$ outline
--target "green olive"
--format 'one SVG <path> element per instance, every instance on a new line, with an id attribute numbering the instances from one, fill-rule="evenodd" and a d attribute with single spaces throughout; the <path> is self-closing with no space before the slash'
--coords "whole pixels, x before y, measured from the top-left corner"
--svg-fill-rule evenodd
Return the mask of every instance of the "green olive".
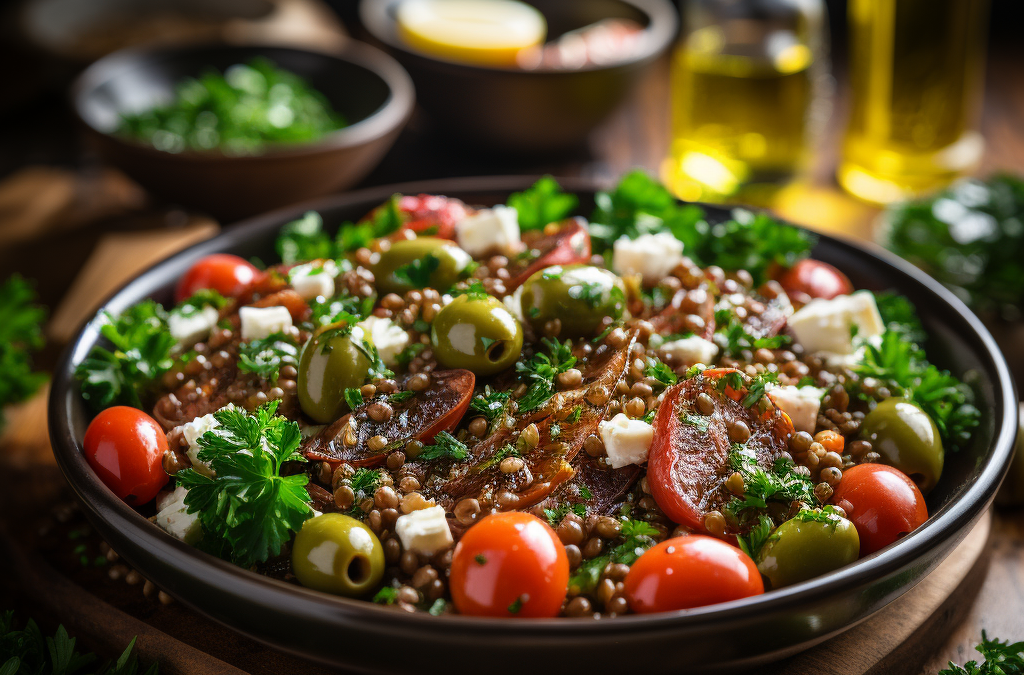
<path id="1" fill-rule="evenodd" d="M 757 565 L 760 572 L 770 580 L 773 588 L 778 588 L 819 576 L 856 561 L 859 555 L 860 542 L 856 527 L 848 520 L 832 513 L 821 521 L 811 516 L 822 517 L 820 511 L 801 514 L 779 526 L 764 545 L 758 555 Z"/>
<path id="2" fill-rule="evenodd" d="M 298 399 L 303 412 L 318 423 L 329 423 L 337 419 L 349 409 L 344 396 L 346 388 L 357 388 L 363 386 L 372 363 L 367 353 L 362 329 L 358 326 L 347 329 L 344 322 L 323 327 L 317 330 L 303 348 L 299 360 L 297 387 Z"/>
<path id="3" fill-rule="evenodd" d="M 431 329 L 431 337 L 434 354 L 439 364 L 451 368 L 465 368 L 479 375 L 490 375 L 512 367 L 521 353 L 523 341 L 522 327 L 501 301 L 490 296 L 476 298 L 469 295 L 460 295 L 437 313 Z"/>
<path id="4" fill-rule="evenodd" d="M 292 549 L 292 567 L 297 579 L 303 586 L 317 590 L 352 597 L 364 596 L 375 589 L 384 574 L 385 561 L 381 543 L 369 527 L 354 518 L 337 513 L 326 513 L 307 520 L 297 534 Z"/>
<path id="5" fill-rule="evenodd" d="M 549 323 L 557 319 L 560 330 L 555 331 L 559 337 L 584 337 L 596 335 L 610 323 L 621 318 L 625 310 L 626 301 L 623 281 L 611 271 L 593 266 L 573 265 L 548 267 L 535 273 L 524 283 L 521 297 L 522 315 L 539 332 L 551 334 Z"/>
<path id="6" fill-rule="evenodd" d="M 1019 410 L 1019 427 L 1012 461 L 1006 477 L 996 497 L 997 503 L 1003 506 L 1017 506 L 1024 505 L 1024 404 L 1021 404 Z"/>
<path id="7" fill-rule="evenodd" d="M 372 266 L 378 292 L 382 294 L 391 293 L 403 294 L 410 290 L 428 286 L 443 292 L 450 288 L 461 279 L 467 267 L 472 261 L 472 257 L 450 240 L 431 237 L 419 237 L 411 240 L 402 240 L 392 243 L 389 249 L 381 253 L 379 261 Z M 426 283 L 416 283 L 422 274 Z"/>
<path id="8" fill-rule="evenodd" d="M 861 428 L 861 436 L 872 443 L 872 449 L 881 456 L 881 461 L 900 470 L 909 476 L 925 494 L 935 486 L 943 470 L 944 453 L 939 432 L 933 420 L 918 406 L 902 398 L 892 398 L 881 401 L 864 419 Z"/>

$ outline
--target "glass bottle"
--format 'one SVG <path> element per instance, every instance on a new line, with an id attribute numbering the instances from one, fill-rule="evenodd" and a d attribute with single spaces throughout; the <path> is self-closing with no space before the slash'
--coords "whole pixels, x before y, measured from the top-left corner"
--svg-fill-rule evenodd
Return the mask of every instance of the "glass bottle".
<path id="1" fill-rule="evenodd" d="M 671 79 L 672 111 L 672 146 L 662 168 L 663 181 L 680 197 L 688 200 L 721 201 L 733 199 L 762 202 L 806 167 L 813 144 L 829 112 L 831 84 L 828 68 L 825 6 L 821 0 L 691 0 L 683 5 L 683 36 L 673 56 Z"/>
<path id="2" fill-rule="evenodd" d="M 848 8 L 851 40 L 850 73 L 852 104 L 837 178 L 842 186 L 853 195 L 874 203 L 888 203 L 937 190 L 977 165 L 985 143 L 975 126 L 980 107 L 988 0 L 849 0 Z"/>

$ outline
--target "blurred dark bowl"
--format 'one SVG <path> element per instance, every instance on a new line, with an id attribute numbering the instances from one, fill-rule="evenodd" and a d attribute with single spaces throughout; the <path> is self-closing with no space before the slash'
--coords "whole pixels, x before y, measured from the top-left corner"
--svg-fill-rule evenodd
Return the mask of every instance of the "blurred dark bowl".
<path id="1" fill-rule="evenodd" d="M 343 50 L 333 54 L 282 47 L 212 45 L 121 50 L 100 60 L 85 70 L 72 86 L 72 103 L 76 113 L 101 156 L 153 192 L 169 200 L 228 220 L 255 214 L 350 187 L 372 170 L 391 146 L 412 112 L 414 93 L 409 76 L 393 58 L 367 45 L 350 41 Z M 270 146 L 262 155 L 231 156 L 217 151 L 168 153 L 114 134 L 121 112 L 139 111 L 170 100 L 176 84 L 184 77 L 197 76 L 211 68 L 221 70 L 259 56 L 301 76 L 328 99 L 332 106 L 348 120 L 349 125 L 312 143 Z"/>
<path id="2" fill-rule="evenodd" d="M 670 0 L 529 0 L 547 18 L 549 39 L 607 18 L 632 19 L 644 27 L 639 46 L 630 58 L 607 65 L 588 65 L 579 69 L 533 70 L 479 66 L 438 59 L 410 50 L 398 36 L 394 14 L 399 0 L 361 0 L 360 15 L 363 26 L 397 58 L 413 77 L 420 105 L 438 125 L 453 134 L 494 148 L 517 153 L 535 153 L 575 147 L 624 100 L 647 67 L 670 45 L 677 31 L 677 14 Z"/>

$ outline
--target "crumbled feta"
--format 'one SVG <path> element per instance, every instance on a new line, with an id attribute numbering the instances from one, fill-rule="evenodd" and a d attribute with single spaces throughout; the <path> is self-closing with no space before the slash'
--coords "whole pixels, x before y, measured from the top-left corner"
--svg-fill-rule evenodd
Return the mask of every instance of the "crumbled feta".
<path id="1" fill-rule="evenodd" d="M 856 338 L 860 340 L 880 336 L 885 328 L 872 293 L 868 291 L 858 291 L 852 294 L 838 296 L 832 299 L 814 299 L 791 316 L 787 323 L 798 341 L 808 353 L 824 352 L 840 355 L 853 354 L 856 350 L 851 329 L 856 325 Z"/>
<path id="2" fill-rule="evenodd" d="M 644 234 L 632 239 L 624 235 L 614 242 L 613 248 L 612 269 L 621 276 L 640 274 L 645 285 L 655 285 L 667 276 L 683 259 L 683 243 L 670 233 L 663 232 L 655 234 Z"/>
<path id="3" fill-rule="evenodd" d="M 518 320 L 521 324 L 525 324 L 525 319 L 522 308 L 522 298 L 524 286 L 520 285 L 513 293 L 504 297 L 502 301 L 509 313 Z"/>
<path id="4" fill-rule="evenodd" d="M 193 544 L 201 537 L 201 526 L 198 520 L 198 513 L 187 514 L 187 507 L 184 502 L 187 491 L 184 487 L 179 486 L 160 502 L 159 509 L 155 517 L 155 523 L 162 529 L 172 536 L 189 544 Z"/>
<path id="5" fill-rule="evenodd" d="M 374 345 L 386 365 L 390 367 L 397 365 L 397 355 L 410 343 L 408 332 L 390 319 L 371 315 L 357 324 L 364 332 L 369 342 Z"/>
<path id="6" fill-rule="evenodd" d="M 679 365 L 691 366 L 698 363 L 712 365 L 715 357 L 719 351 L 719 347 L 713 342 L 696 335 L 691 335 L 679 339 L 663 342 L 656 348 L 657 352 L 667 357 L 671 356 Z"/>
<path id="7" fill-rule="evenodd" d="M 335 293 L 335 283 L 334 279 L 338 273 L 337 264 L 330 259 L 322 262 L 302 264 L 292 268 L 289 272 L 289 281 L 297 293 L 304 299 L 308 300 L 318 297 L 331 298 Z"/>
<path id="8" fill-rule="evenodd" d="M 653 437 L 653 427 L 642 420 L 632 419 L 620 412 L 610 420 L 600 422 L 599 427 L 599 433 L 605 446 L 609 466 L 616 469 L 632 464 L 641 464 L 647 460 L 648 453 Z"/>
<path id="9" fill-rule="evenodd" d="M 399 537 L 404 549 L 428 556 L 446 548 L 452 544 L 453 540 L 447 520 L 444 508 L 440 506 L 433 506 L 403 515 L 398 518 L 395 525 L 395 531 Z"/>
<path id="10" fill-rule="evenodd" d="M 179 347 L 193 344 L 207 337 L 219 320 L 219 312 L 215 307 L 205 306 L 187 316 L 179 311 L 172 311 L 168 318 L 168 328 L 169 332 Z"/>
<path id="11" fill-rule="evenodd" d="M 483 209 L 456 222 L 456 236 L 459 246 L 472 256 L 477 257 L 495 253 L 507 254 L 515 252 L 521 243 L 517 211 L 512 207 L 499 205 L 489 209 Z"/>
<path id="12" fill-rule="evenodd" d="M 811 433 L 815 431 L 821 400 L 825 393 L 825 389 L 809 386 L 798 387 L 787 385 L 785 386 L 769 386 L 767 393 L 774 404 L 789 415 L 796 430 Z"/>
<path id="13" fill-rule="evenodd" d="M 263 339 L 275 333 L 283 332 L 292 327 L 292 318 L 287 308 L 282 306 L 260 307 L 247 306 L 240 308 L 239 313 L 241 324 L 241 339 L 247 340 Z"/>
<path id="14" fill-rule="evenodd" d="M 186 454 L 192 463 L 193 468 L 198 472 L 211 477 L 215 475 L 209 464 L 202 461 L 197 457 L 200 449 L 198 441 L 204 434 L 218 427 L 219 423 L 215 418 L 213 413 L 208 413 L 181 426 L 182 436 L 188 445 Z M 230 409 L 234 408 L 233 404 L 228 404 L 225 408 Z"/>

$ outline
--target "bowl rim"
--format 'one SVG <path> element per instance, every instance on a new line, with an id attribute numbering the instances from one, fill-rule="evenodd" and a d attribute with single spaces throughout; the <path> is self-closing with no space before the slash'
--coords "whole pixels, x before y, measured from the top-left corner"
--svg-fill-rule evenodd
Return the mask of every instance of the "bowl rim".
<path id="1" fill-rule="evenodd" d="M 420 58 L 450 67 L 464 68 L 481 74 L 508 73 L 552 77 L 605 70 L 640 63 L 655 57 L 668 47 L 675 37 L 679 22 L 678 14 L 670 0 L 618 0 L 647 15 L 649 22 L 642 32 L 644 36 L 637 51 L 626 59 L 604 64 L 589 63 L 579 68 L 547 68 L 533 70 L 509 66 L 489 66 L 436 57 L 410 48 L 399 39 L 395 30 L 395 21 L 390 15 L 390 8 L 400 0 L 359 0 L 359 17 L 364 27 L 371 35 L 389 48 L 400 52 L 404 55 Z"/>
<path id="2" fill-rule="evenodd" d="M 895 544 L 829 574 L 760 595 L 705 607 L 646 615 L 626 615 L 609 622 L 563 617 L 514 621 L 495 618 L 398 612 L 368 601 L 328 595 L 243 569 L 170 537 L 114 495 L 88 466 L 70 423 L 77 394 L 73 371 L 97 339 L 99 311 L 79 329 L 54 370 L 48 409 L 49 431 L 57 463 L 88 513 L 121 530 L 128 531 L 146 547 L 148 555 L 158 556 L 190 577 L 190 582 L 217 588 L 234 597 L 248 597 L 250 602 L 271 606 L 283 616 L 320 616 L 326 622 L 358 618 L 365 628 L 440 636 L 453 631 L 468 631 L 491 639 L 530 640 L 549 643 L 570 637 L 584 639 L 661 630 L 683 630 L 727 625 L 759 613 L 779 612 L 826 601 L 829 596 L 857 588 L 900 571 L 934 549 L 940 549 L 951 533 L 962 532 L 987 508 L 1009 466 L 1017 430 L 1017 390 L 1002 352 L 980 320 L 950 291 L 912 265 L 875 244 L 817 232 L 819 238 L 911 279 L 967 323 L 973 334 L 968 337 L 985 348 L 977 354 L 996 375 L 991 383 L 995 403 L 1002 406 L 1002 419 L 994 419 L 989 461 L 982 466 L 973 484 L 958 499 L 948 501 L 920 527 Z M 129 281 L 103 301 L 101 310 L 110 306 L 116 311 L 129 304 L 126 297 L 135 285 L 157 284 L 176 265 L 245 241 L 249 234 L 269 232 L 309 210 L 334 209 L 387 198 L 394 193 L 510 192 L 524 189 L 540 176 L 480 176 L 414 182 L 366 188 L 279 209 L 250 219 L 160 261 Z M 558 183 L 571 192 L 593 192 L 609 186 L 586 178 L 560 178 Z M 707 209 L 722 210 L 721 205 L 700 205 Z"/>
<path id="3" fill-rule="evenodd" d="M 398 61 L 381 49 L 347 37 L 344 45 L 337 50 L 315 49 L 288 44 L 256 43 L 236 44 L 216 41 L 173 45 L 146 45 L 130 47 L 113 52 L 92 63 L 76 77 L 69 90 L 71 107 L 78 122 L 90 131 L 121 147 L 137 152 L 144 152 L 170 162 L 180 161 L 229 162 L 271 160 L 282 158 L 298 158 L 359 146 L 386 135 L 405 124 L 412 115 L 415 102 L 415 92 L 412 79 Z M 379 107 L 366 117 L 352 124 L 330 132 L 315 141 L 296 144 L 267 144 L 261 153 L 232 155 L 217 149 L 201 151 L 187 149 L 178 153 L 162 151 L 140 141 L 123 137 L 95 126 L 84 111 L 85 98 L 102 84 L 137 67 L 138 60 L 149 57 L 164 61 L 189 53 L 201 53 L 210 51 L 265 52 L 292 52 L 312 55 L 326 60 L 345 62 L 363 69 L 379 77 L 388 89 L 388 95 Z"/>

